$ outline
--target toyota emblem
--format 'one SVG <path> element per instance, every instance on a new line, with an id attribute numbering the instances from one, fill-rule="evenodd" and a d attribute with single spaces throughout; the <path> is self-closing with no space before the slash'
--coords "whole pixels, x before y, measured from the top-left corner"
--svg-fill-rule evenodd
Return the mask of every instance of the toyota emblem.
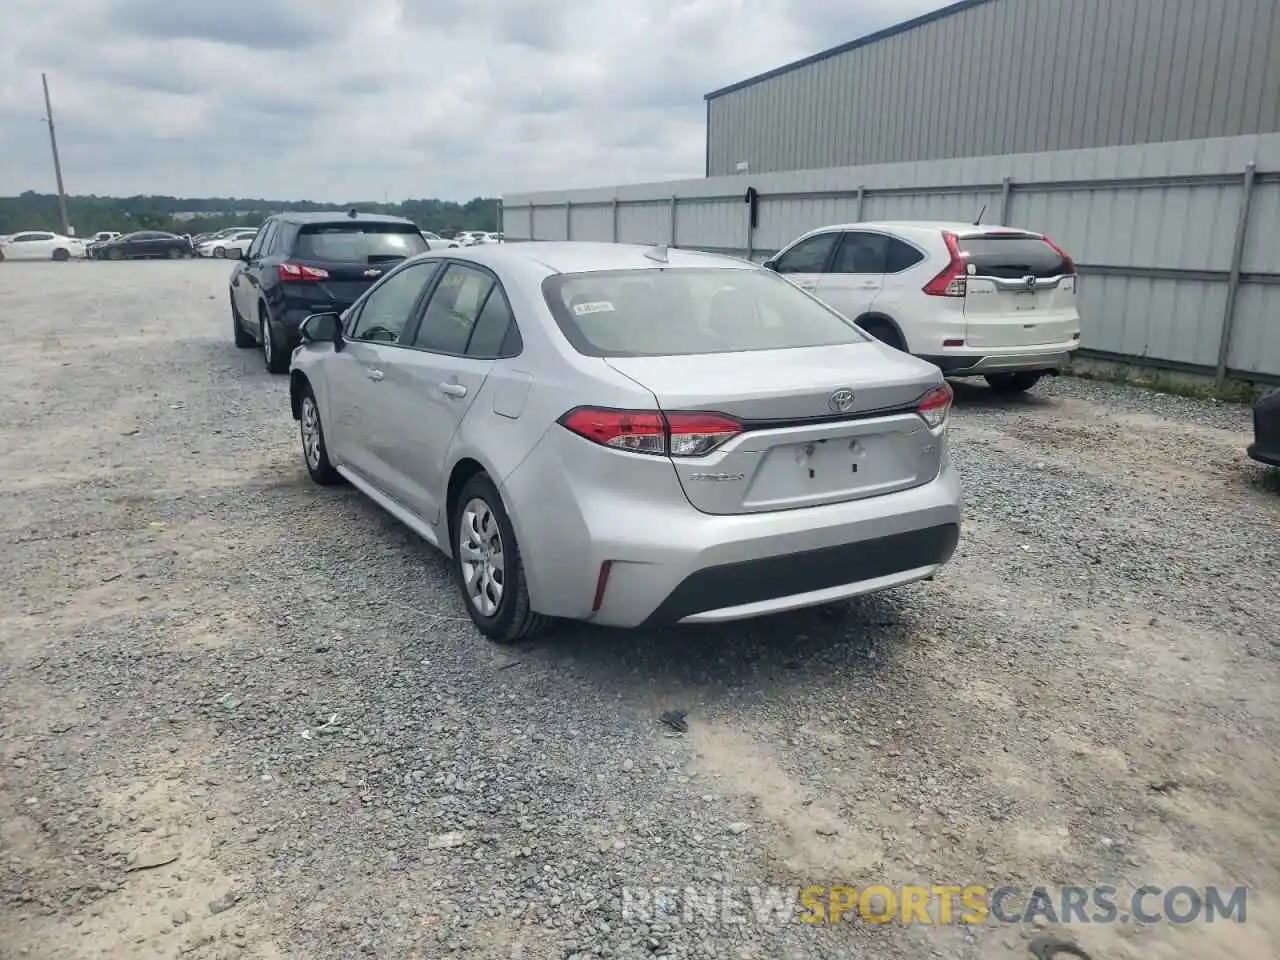
<path id="1" fill-rule="evenodd" d="M 854 405 L 855 399 L 853 391 L 849 389 L 841 389 L 834 392 L 829 399 L 829 406 L 832 411 L 836 413 L 847 413 Z"/>

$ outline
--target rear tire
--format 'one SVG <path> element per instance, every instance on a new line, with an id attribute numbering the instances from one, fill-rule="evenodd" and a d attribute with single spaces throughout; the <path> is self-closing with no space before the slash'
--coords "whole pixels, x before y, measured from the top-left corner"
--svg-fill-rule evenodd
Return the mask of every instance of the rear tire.
<path id="1" fill-rule="evenodd" d="M 290 358 L 289 354 L 280 348 L 272 332 L 272 326 L 267 316 L 264 308 L 260 308 L 259 326 L 264 362 L 268 371 L 273 374 L 283 374 L 289 372 Z"/>
<path id="2" fill-rule="evenodd" d="M 871 319 L 859 325 L 864 331 L 886 345 L 898 350 L 905 352 L 907 348 L 902 338 L 893 325 L 883 320 Z"/>
<path id="3" fill-rule="evenodd" d="M 232 295 L 230 304 L 233 323 L 234 343 L 239 348 L 246 349 L 255 347 L 257 344 L 253 336 L 244 327 L 243 320 L 239 313 Z"/>
<path id="4" fill-rule="evenodd" d="M 59 248 L 53 251 L 52 258 L 54 261 L 63 262 L 70 260 L 70 252 L 64 248 Z"/>
<path id="5" fill-rule="evenodd" d="M 1026 392 L 1035 386 L 1045 374 L 1040 371 L 1020 372 L 985 375 L 985 379 L 993 391 L 1004 394 L 1012 394 Z"/>
<path id="6" fill-rule="evenodd" d="M 112 248 L 108 254 L 108 258 L 115 261 L 120 261 L 124 259 L 125 255 L 123 250 L 118 248 Z"/>
<path id="7" fill-rule="evenodd" d="M 546 628 L 550 619 L 532 610 L 521 556 L 513 528 L 498 491 L 488 476 L 482 472 L 471 477 L 462 487 L 452 507 L 452 547 L 454 576 L 468 613 L 481 633 L 494 642 L 508 644 L 532 637 Z M 492 608 L 482 610 L 481 603 Z"/>

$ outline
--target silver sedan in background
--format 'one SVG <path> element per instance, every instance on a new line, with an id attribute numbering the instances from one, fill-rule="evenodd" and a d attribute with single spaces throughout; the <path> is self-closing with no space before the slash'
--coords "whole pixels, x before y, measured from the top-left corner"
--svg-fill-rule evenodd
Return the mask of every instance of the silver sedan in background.
<path id="1" fill-rule="evenodd" d="M 833 602 L 930 577 L 951 558 L 959 536 L 962 491 L 946 445 L 952 393 L 936 367 L 882 344 L 776 274 L 745 261 L 704 253 L 601 243 L 489 244 L 422 254 L 395 267 L 344 313 L 309 316 L 291 364 L 291 400 L 308 472 L 321 485 L 347 480 L 449 557 L 469 615 L 484 635 L 501 642 L 531 635 L 553 617 L 618 626 L 727 621 Z"/>

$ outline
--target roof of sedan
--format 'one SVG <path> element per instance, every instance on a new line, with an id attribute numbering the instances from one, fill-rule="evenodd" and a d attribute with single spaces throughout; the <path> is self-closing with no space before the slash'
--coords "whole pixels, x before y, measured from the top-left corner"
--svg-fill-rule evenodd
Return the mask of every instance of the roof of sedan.
<path id="1" fill-rule="evenodd" d="M 579 241 L 529 241 L 482 245 L 448 250 L 448 256 L 455 255 L 494 265 L 519 260 L 538 264 L 555 273 L 574 273 L 611 270 L 675 267 L 745 268 L 753 266 L 750 262 L 724 255 L 700 251 L 667 248 L 665 261 L 646 256 L 657 248 L 650 245 Z"/>

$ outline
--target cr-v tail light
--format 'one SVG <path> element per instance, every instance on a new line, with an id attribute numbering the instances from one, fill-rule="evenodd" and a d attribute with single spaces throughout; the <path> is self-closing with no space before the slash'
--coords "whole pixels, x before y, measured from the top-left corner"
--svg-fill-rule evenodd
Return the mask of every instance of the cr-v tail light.
<path id="1" fill-rule="evenodd" d="M 960 250 L 957 235 L 948 231 L 943 231 L 943 237 L 949 257 L 946 267 L 923 288 L 924 293 L 931 296 L 954 298 L 965 298 L 967 291 L 967 267 Z"/>
<path id="2" fill-rule="evenodd" d="M 944 381 L 942 385 L 931 390 L 922 397 L 917 406 L 917 412 L 926 423 L 930 429 L 938 429 L 946 424 L 953 401 L 953 391 L 950 385 Z"/>
<path id="3" fill-rule="evenodd" d="M 731 417 L 715 413 L 669 413 L 588 407 L 580 407 L 569 411 L 558 420 L 561 425 L 584 438 L 604 446 L 635 453 L 676 457 L 699 457 L 710 453 L 741 432 L 743 428 L 741 422 Z"/>

